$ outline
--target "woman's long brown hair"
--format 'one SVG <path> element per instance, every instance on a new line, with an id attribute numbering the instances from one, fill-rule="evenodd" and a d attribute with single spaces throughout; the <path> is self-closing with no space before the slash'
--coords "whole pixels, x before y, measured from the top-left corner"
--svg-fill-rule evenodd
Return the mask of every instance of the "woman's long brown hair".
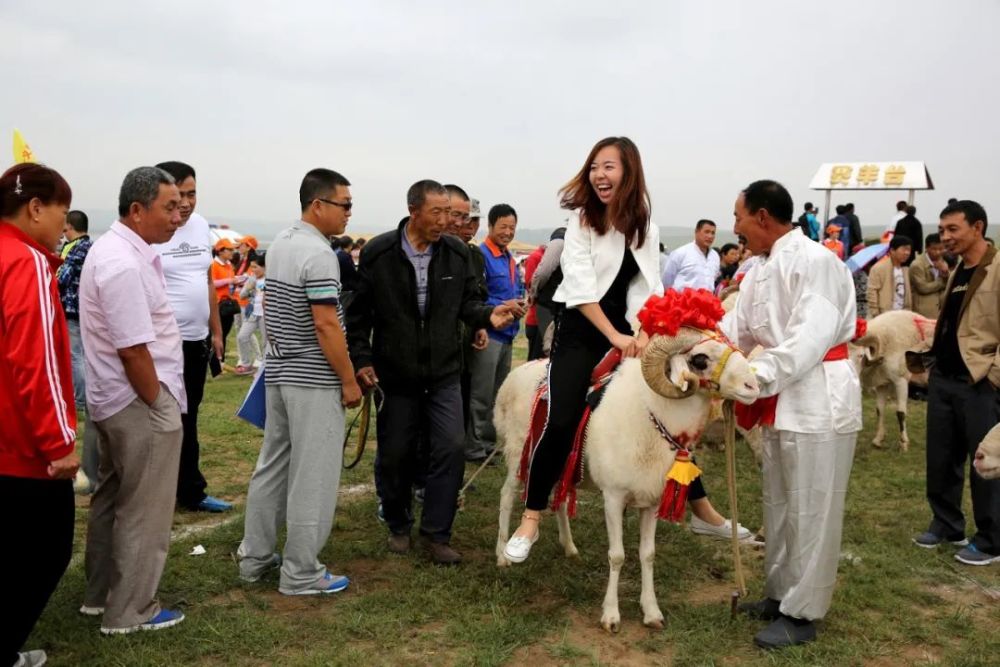
<path id="1" fill-rule="evenodd" d="M 646 187 L 640 155 L 636 145 L 626 137 L 608 137 L 595 144 L 580 172 L 559 191 L 561 208 L 571 210 L 581 210 L 581 224 L 593 229 L 601 236 L 613 226 L 626 237 L 626 242 L 639 248 L 644 244 L 649 224 L 651 207 L 649 195 Z M 619 150 L 623 171 L 617 194 L 607 206 L 601 202 L 589 179 L 590 170 L 598 152 L 608 146 L 615 146 Z"/>

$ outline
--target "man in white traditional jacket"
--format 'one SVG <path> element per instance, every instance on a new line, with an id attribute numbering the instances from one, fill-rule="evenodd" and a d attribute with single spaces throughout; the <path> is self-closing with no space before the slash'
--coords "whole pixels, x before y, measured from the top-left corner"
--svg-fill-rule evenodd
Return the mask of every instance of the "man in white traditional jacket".
<path id="1" fill-rule="evenodd" d="M 761 257 L 743 280 L 735 308 L 722 320 L 721 328 L 746 354 L 760 344 L 764 351 L 751 361 L 763 398 L 737 415 L 743 423 L 759 421 L 764 427 L 763 472 L 764 523 L 767 537 L 765 599 L 739 607 L 744 613 L 773 622 L 754 637 L 757 645 L 770 649 L 799 644 L 816 638 L 814 622 L 824 617 L 830 605 L 839 558 L 845 498 L 857 434 L 862 427 L 860 382 L 847 356 L 846 343 L 855 336 L 856 304 L 852 274 L 836 256 L 798 232 L 792 224 L 793 202 L 785 187 L 773 181 L 756 181 L 740 193 L 735 205 L 735 233 L 745 237 L 752 252 Z"/>

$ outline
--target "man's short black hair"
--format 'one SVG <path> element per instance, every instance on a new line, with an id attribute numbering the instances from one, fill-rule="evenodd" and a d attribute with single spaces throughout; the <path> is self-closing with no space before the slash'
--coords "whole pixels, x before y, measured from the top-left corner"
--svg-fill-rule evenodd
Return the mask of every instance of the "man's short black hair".
<path id="1" fill-rule="evenodd" d="M 448 195 L 447 189 L 440 183 L 431 179 L 424 179 L 411 185 L 407 193 L 407 207 L 413 209 L 418 209 L 423 206 L 428 194 L 439 194 Z"/>
<path id="2" fill-rule="evenodd" d="M 82 211 L 74 210 L 68 212 L 66 216 L 66 223 L 70 225 L 77 233 L 84 233 L 88 232 L 89 221 L 87 215 Z"/>
<path id="3" fill-rule="evenodd" d="M 810 202 L 806 202 L 804 206 L 804 210 L 807 212 L 812 212 L 814 207 L 814 205 Z"/>
<path id="4" fill-rule="evenodd" d="M 855 207 L 853 203 L 849 203 L 845 204 L 845 212 L 853 212 Z"/>
<path id="5" fill-rule="evenodd" d="M 950 215 L 959 213 L 963 214 L 967 223 L 971 226 L 980 221 L 983 223 L 982 232 L 985 238 L 988 221 L 985 209 L 977 202 L 970 200 L 961 200 L 951 203 L 942 210 L 940 217 L 943 218 Z"/>
<path id="6" fill-rule="evenodd" d="M 705 219 L 700 219 L 696 224 L 695 232 L 700 231 L 703 227 L 708 226 L 717 227 L 715 222 L 711 220 Z"/>
<path id="7" fill-rule="evenodd" d="M 786 188 L 778 182 L 771 180 L 759 180 L 752 183 L 743 190 L 744 202 L 748 211 L 752 214 L 764 209 L 775 219 L 786 224 L 790 224 L 794 210 L 792 198 Z"/>
<path id="8" fill-rule="evenodd" d="M 317 168 L 308 172 L 303 179 L 299 192 L 301 210 L 305 211 L 314 200 L 324 198 L 331 194 L 339 186 L 347 187 L 351 185 L 347 179 L 337 172 L 324 168 Z"/>
<path id="9" fill-rule="evenodd" d="M 738 250 L 739 248 L 737 244 L 731 243 L 727 243 L 722 246 L 720 251 L 720 255 L 724 255 L 733 250 Z"/>
<path id="10" fill-rule="evenodd" d="M 194 168 L 185 163 L 177 161 L 169 161 L 160 163 L 155 166 L 169 173 L 174 179 L 177 184 L 181 183 L 189 177 L 196 179 L 196 174 Z"/>
<path id="11" fill-rule="evenodd" d="M 901 200 L 896 203 L 896 207 L 897 211 L 904 212 L 906 209 L 908 205 L 906 201 Z"/>
<path id="12" fill-rule="evenodd" d="M 847 210 L 845 205 L 837 205 L 835 210 L 836 210 L 837 215 L 841 215 L 845 214 Z"/>
<path id="13" fill-rule="evenodd" d="M 266 267 L 266 251 L 260 251 L 256 252 L 250 260 L 250 262 L 255 262 L 261 267 Z"/>
<path id="14" fill-rule="evenodd" d="M 517 214 L 514 208 L 510 205 L 502 203 L 492 206 L 488 214 L 488 227 L 492 228 L 501 217 L 513 216 L 516 224 L 517 220 Z"/>
<path id="15" fill-rule="evenodd" d="M 901 247 L 913 247 L 913 241 L 907 236 L 897 234 L 892 237 L 889 246 L 890 250 L 895 250 Z"/>
<path id="16" fill-rule="evenodd" d="M 909 205 L 911 206 L 907 206 L 906 212 L 908 216 L 913 216 L 917 213 L 917 208 L 915 206 Z"/>
<path id="17" fill-rule="evenodd" d="M 938 244 L 942 242 L 939 233 L 932 233 L 926 236 L 925 243 L 925 248 L 928 246 Z"/>
<path id="18" fill-rule="evenodd" d="M 445 184 L 444 187 L 449 195 L 457 196 L 460 200 L 465 201 L 470 201 L 470 198 L 466 191 L 457 185 L 453 184 Z"/>
<path id="19" fill-rule="evenodd" d="M 338 238 L 337 241 L 339 249 L 349 249 L 353 246 L 354 240 L 349 236 L 345 235 Z"/>
<path id="20" fill-rule="evenodd" d="M 954 204 L 958 202 L 958 199 L 956 198 L 950 198 L 947 200 L 947 204 L 950 205 Z"/>

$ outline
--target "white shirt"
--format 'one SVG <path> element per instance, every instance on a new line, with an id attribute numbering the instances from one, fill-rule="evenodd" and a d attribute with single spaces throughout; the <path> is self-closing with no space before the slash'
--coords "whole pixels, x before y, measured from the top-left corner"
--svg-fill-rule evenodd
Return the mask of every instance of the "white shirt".
<path id="1" fill-rule="evenodd" d="M 193 212 L 187 223 L 178 229 L 169 242 L 152 246 L 160 254 L 166 282 L 166 290 L 184 341 L 204 341 L 209 335 L 209 308 L 208 273 L 212 260 L 212 240 L 208 220 Z"/>
<path id="2" fill-rule="evenodd" d="M 905 298 L 905 284 L 904 275 L 902 267 L 894 267 L 893 270 L 894 294 L 893 299 L 893 310 L 901 310 L 904 308 Z"/>
<path id="3" fill-rule="evenodd" d="M 747 354 L 759 344 L 764 351 L 750 362 L 761 387 L 761 397 L 779 395 L 776 410 L 775 429 L 801 433 L 851 433 L 861 430 L 861 388 L 855 369 L 849 360 L 822 362 L 830 348 L 853 339 L 856 322 L 856 298 L 852 276 L 844 263 L 822 246 L 813 242 L 794 227 L 775 243 L 769 255 L 761 257 L 742 281 L 736 305 L 724 318 L 719 327 Z"/>
<path id="4" fill-rule="evenodd" d="M 706 255 L 695 243 L 695 241 L 675 249 L 670 255 L 661 276 L 663 287 L 667 289 L 672 288 L 679 291 L 685 288 L 715 290 L 715 281 L 720 271 L 720 258 L 717 252 L 710 248 Z"/>
<path id="5" fill-rule="evenodd" d="M 559 260 L 563 278 L 552 299 L 563 303 L 570 308 L 589 303 L 597 303 L 607 292 L 619 272 L 625 255 L 625 236 L 613 227 L 601 236 L 592 229 L 581 225 L 578 212 L 574 212 L 568 219 L 563 251 Z M 640 270 L 630 283 L 627 292 L 627 319 L 632 323 L 649 297 L 654 294 L 662 295 L 663 289 L 659 277 L 659 228 L 650 223 L 642 248 L 630 247 Z"/>
<path id="6" fill-rule="evenodd" d="M 93 245 L 82 270 L 80 284 L 80 321 L 86 366 L 87 402 L 90 414 L 95 421 L 103 421 L 115 415 L 136 399 L 137 395 L 125 373 L 118 350 L 145 343 L 153 362 L 157 376 L 177 401 L 182 413 L 186 413 L 186 394 L 184 389 L 182 339 L 165 289 L 161 258 L 153 248 L 131 229 L 120 222 L 116 222 Z"/>

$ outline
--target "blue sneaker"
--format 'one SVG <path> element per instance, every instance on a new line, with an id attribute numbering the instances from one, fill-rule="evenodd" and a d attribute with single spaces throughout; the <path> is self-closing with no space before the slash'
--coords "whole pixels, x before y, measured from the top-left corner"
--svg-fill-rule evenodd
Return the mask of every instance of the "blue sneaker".
<path id="1" fill-rule="evenodd" d="M 159 613 L 147 621 L 138 625 L 121 628 L 115 628 L 101 627 L 100 632 L 104 635 L 115 635 L 130 634 L 139 630 L 159 630 L 172 627 L 182 622 L 185 618 L 184 614 L 178 610 L 162 609 Z"/>
<path id="2" fill-rule="evenodd" d="M 279 592 L 285 595 L 295 596 L 296 595 L 311 595 L 328 594 L 341 592 L 348 588 L 349 584 L 348 577 L 341 575 L 334 575 L 327 572 L 322 580 L 316 583 L 316 587 L 303 590 L 287 590 L 279 587 Z"/>
<path id="3" fill-rule="evenodd" d="M 913 543 L 917 546 L 928 549 L 933 549 L 946 542 L 952 545 L 963 547 L 968 544 L 968 540 L 963 537 L 948 540 L 930 531 L 926 531 L 912 538 Z"/>
<path id="4" fill-rule="evenodd" d="M 200 511 L 214 513 L 220 513 L 230 511 L 234 505 L 218 498 L 211 496 L 207 496 L 195 507 L 196 511 Z"/>
<path id="5" fill-rule="evenodd" d="M 972 542 L 955 554 L 955 559 L 965 564 L 978 566 L 985 565 L 1000 561 L 1000 554 L 996 555 L 991 555 L 979 550 Z"/>

